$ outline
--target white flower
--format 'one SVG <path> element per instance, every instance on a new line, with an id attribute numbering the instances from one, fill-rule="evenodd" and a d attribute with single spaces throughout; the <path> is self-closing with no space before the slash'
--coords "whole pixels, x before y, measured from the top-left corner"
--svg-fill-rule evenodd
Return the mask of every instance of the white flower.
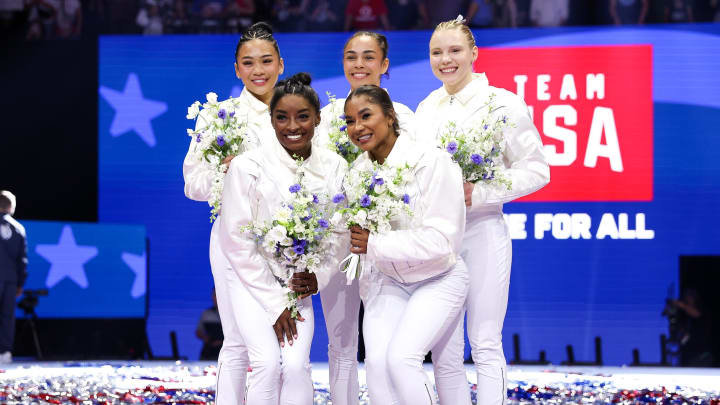
<path id="1" fill-rule="evenodd" d="M 292 246 L 293 242 L 292 238 L 287 237 L 280 241 L 280 244 L 283 246 Z"/>
<path id="2" fill-rule="evenodd" d="M 200 108 L 200 103 L 196 100 L 192 105 L 188 107 L 188 110 L 187 119 L 195 119 L 198 115 L 200 111 L 199 106 Z"/>
<path id="3" fill-rule="evenodd" d="M 366 218 L 367 220 L 368 215 L 367 211 L 363 209 L 361 209 L 353 216 L 352 220 L 357 223 L 361 225 L 365 224 Z"/>
<path id="4" fill-rule="evenodd" d="M 305 226 L 302 222 L 298 222 L 293 229 L 293 232 L 297 234 L 300 234 L 306 231 L 306 227 Z"/>
<path id="5" fill-rule="evenodd" d="M 284 240 L 287 236 L 287 231 L 284 227 L 280 225 L 276 225 L 267 232 L 266 238 L 274 242 L 279 242 Z"/>
<path id="6" fill-rule="evenodd" d="M 292 211 L 286 207 L 283 207 L 277 211 L 273 217 L 273 219 L 279 222 L 286 222 L 290 219 L 292 215 Z"/>
<path id="7" fill-rule="evenodd" d="M 217 94 L 213 92 L 209 92 L 208 94 L 207 92 L 206 98 L 209 103 L 217 103 Z"/>
<path id="8" fill-rule="evenodd" d="M 337 226 L 341 221 L 343 217 L 343 215 L 339 212 L 335 212 L 332 216 L 330 220 L 330 221 L 333 226 Z"/>
<path id="9" fill-rule="evenodd" d="M 288 247 L 283 250 L 283 254 L 287 257 L 290 258 L 295 258 L 297 255 L 292 247 Z"/>

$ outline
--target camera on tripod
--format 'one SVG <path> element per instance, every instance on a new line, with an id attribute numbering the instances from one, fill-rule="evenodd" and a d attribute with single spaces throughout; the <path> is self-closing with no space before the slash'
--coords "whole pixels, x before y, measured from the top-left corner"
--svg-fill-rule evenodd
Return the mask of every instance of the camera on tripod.
<path id="1" fill-rule="evenodd" d="M 48 289 L 28 289 L 23 291 L 23 296 L 17 304 L 18 308 L 22 309 L 26 315 L 35 315 L 35 309 L 39 302 L 39 297 L 48 295 Z"/>

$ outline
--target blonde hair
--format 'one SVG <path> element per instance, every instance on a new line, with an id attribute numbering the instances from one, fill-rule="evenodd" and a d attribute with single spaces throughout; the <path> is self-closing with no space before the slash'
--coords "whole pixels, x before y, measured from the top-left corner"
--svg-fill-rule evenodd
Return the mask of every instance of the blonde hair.
<path id="1" fill-rule="evenodd" d="M 457 29 L 461 31 L 465 36 L 469 46 L 471 49 L 476 46 L 475 38 L 471 30 L 466 24 L 467 21 L 460 14 L 456 19 L 442 22 L 438 24 L 433 32 L 433 36 L 436 32 L 444 30 Z"/>

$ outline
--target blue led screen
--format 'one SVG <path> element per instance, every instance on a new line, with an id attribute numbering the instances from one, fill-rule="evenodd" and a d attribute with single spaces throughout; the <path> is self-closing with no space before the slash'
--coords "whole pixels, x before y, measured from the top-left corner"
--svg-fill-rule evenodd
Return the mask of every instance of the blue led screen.
<path id="1" fill-rule="evenodd" d="M 542 349 L 555 364 L 565 359 L 565 346 L 572 343 L 578 360 L 592 360 L 594 351 L 594 336 L 603 338 L 605 364 L 629 364 L 633 347 L 640 349 L 643 361 L 659 361 L 659 335 L 667 331 L 667 321 L 660 315 L 669 286 L 677 285 L 679 255 L 720 254 L 720 216 L 716 208 L 720 202 L 720 164 L 716 158 L 720 145 L 720 76 L 720 27 L 716 25 L 682 25 L 639 28 L 584 28 L 485 30 L 475 32 L 479 46 L 503 49 L 645 45 L 651 46 L 652 123 L 652 186 L 651 198 L 641 201 L 546 201 L 509 203 L 505 207 L 513 237 L 513 266 L 508 310 L 504 330 L 506 357 L 514 357 L 511 334 L 520 333 L 524 358 L 535 358 Z M 212 90 L 222 98 L 239 95 L 242 85 L 232 71 L 236 36 L 112 36 L 99 39 L 99 221 L 144 225 L 149 239 L 149 334 L 155 353 L 169 353 L 168 331 L 177 330 L 181 353 L 194 359 L 201 345 L 192 333 L 202 310 L 211 305 L 212 280 L 208 263 L 209 211 L 207 204 L 190 201 L 183 196 L 182 163 L 189 141 L 185 130 L 193 124 L 185 118 L 187 106 Z M 277 34 L 286 74 L 308 71 L 323 102 L 326 90 L 342 97 L 349 89 L 342 72 L 341 53 L 347 33 Z M 430 31 L 388 33 L 391 65 L 390 78 L 383 81 L 392 98 L 413 108 L 439 84 L 430 71 L 427 47 Z M 326 338 L 320 305 L 316 301 L 316 331 L 311 360 L 326 360 Z M 573 238 L 566 228 L 574 216 L 589 219 L 587 237 Z"/>

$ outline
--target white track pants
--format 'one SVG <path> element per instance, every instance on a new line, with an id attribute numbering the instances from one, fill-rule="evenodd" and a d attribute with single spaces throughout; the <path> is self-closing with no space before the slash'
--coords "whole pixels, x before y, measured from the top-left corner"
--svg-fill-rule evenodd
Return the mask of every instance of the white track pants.
<path id="1" fill-rule="evenodd" d="M 338 271 L 332 277 L 329 283 L 320 293 L 323 311 L 329 340 L 328 353 L 330 381 L 330 392 L 333 405 L 357 405 L 359 401 L 358 366 L 357 358 L 359 313 L 361 300 L 359 294 L 358 282 L 346 286 L 346 275 Z"/>
<path id="2" fill-rule="evenodd" d="M 477 403 L 485 405 L 505 404 L 507 395 L 506 359 L 503 352 L 502 339 L 502 329 L 507 308 L 512 256 L 511 240 L 502 214 L 484 217 L 467 224 L 463 245 L 462 256 L 468 266 L 470 277 L 470 288 L 466 303 L 468 336 L 471 348 L 472 356 L 477 372 Z"/>
<path id="3" fill-rule="evenodd" d="M 286 341 L 285 346 L 281 349 L 274 331 L 266 316 L 266 312 L 258 301 L 251 294 L 239 278 L 228 279 L 228 287 L 235 318 L 235 323 L 246 345 L 252 370 L 249 374 L 246 401 L 247 405 L 311 405 L 313 401 L 313 386 L 309 357 L 314 329 L 314 317 L 311 297 L 303 299 L 300 313 L 305 321 L 296 323 L 298 337 L 291 346 Z"/>
<path id="4" fill-rule="evenodd" d="M 448 354 L 447 346 L 455 341 L 451 337 L 456 333 L 457 327 L 462 321 L 462 310 L 468 290 L 469 278 L 465 264 L 460 260 L 450 271 L 436 278 L 409 285 L 402 285 L 379 273 L 371 275 L 368 300 L 365 304 L 363 327 L 366 351 L 366 371 L 371 404 L 431 405 L 436 403 L 432 385 L 422 365 L 426 353 L 432 349 L 435 356 L 443 357 Z M 469 391 L 463 369 L 461 379 L 456 376 L 439 376 L 436 369 L 436 382 L 441 397 L 448 398 L 446 404 L 470 404 Z M 459 399 L 450 400 L 453 396 Z"/>
<path id="5" fill-rule="evenodd" d="M 235 321 L 236 316 L 232 307 L 230 294 L 227 279 L 235 279 L 239 282 L 238 277 L 219 247 L 217 232 L 217 219 L 213 225 L 210 237 L 210 262 L 213 275 L 218 306 L 224 337 L 223 344 L 218 359 L 218 366 L 216 386 L 216 405 L 239 405 L 244 403 L 247 371 L 249 364 L 247 349 Z"/>

